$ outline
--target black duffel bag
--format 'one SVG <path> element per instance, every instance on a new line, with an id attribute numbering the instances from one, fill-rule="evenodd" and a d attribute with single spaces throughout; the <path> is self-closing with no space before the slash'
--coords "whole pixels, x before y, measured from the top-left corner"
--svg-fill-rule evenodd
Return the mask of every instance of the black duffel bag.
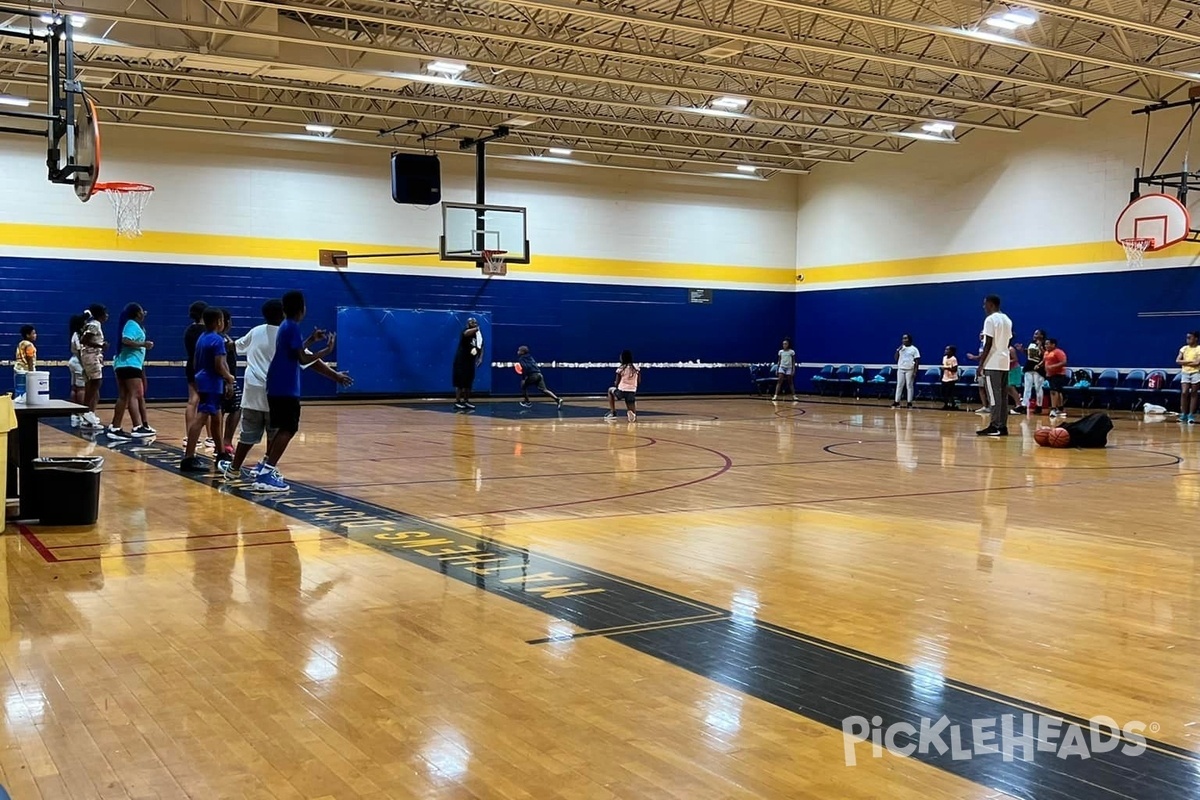
<path id="1" fill-rule="evenodd" d="M 1061 427 L 1069 432 L 1071 446 L 1079 448 L 1104 448 L 1107 444 L 1107 436 L 1113 428 L 1113 423 L 1107 414 L 1101 413 L 1093 413 L 1075 422 L 1062 425 Z"/>

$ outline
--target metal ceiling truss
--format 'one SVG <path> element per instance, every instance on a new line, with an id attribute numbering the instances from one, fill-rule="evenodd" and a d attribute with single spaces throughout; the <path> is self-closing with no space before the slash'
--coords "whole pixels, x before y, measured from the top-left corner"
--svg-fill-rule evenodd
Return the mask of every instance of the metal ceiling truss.
<path id="1" fill-rule="evenodd" d="M 805 172 L 818 162 L 849 163 L 868 151 L 895 155 L 918 143 L 923 123 L 951 121 L 957 131 L 1017 132 L 1035 117 L 1080 120 L 1100 102 L 1153 103 L 1200 79 L 1200 27 L 1194 6 L 1181 0 L 1111 0 L 1101 8 L 1038 0 L 1018 3 L 1041 14 L 1035 24 L 1013 31 L 992 30 L 984 20 L 1011 7 L 988 0 L 834 0 L 828 5 L 806 0 L 174 0 L 75 0 L 85 5 L 56 6 L 60 13 L 85 13 L 92 38 L 80 37 L 80 74 L 103 79 L 91 86 L 116 125 L 274 137 L 299 133 L 307 121 L 335 125 L 338 144 L 410 148 L 447 125 L 478 132 L 523 117 L 498 154 L 539 158 L 550 147 L 570 148 L 574 159 L 609 168 L 729 173 L 734 165 L 753 165 L 761 175 Z M 37 44 L 0 42 L 0 88 L 38 82 Z M 459 62 L 466 71 L 456 78 L 426 72 L 430 61 Z M 742 107 L 714 107 L 721 97 L 737 98 Z M 402 124 L 395 136 L 380 140 L 378 131 Z"/>

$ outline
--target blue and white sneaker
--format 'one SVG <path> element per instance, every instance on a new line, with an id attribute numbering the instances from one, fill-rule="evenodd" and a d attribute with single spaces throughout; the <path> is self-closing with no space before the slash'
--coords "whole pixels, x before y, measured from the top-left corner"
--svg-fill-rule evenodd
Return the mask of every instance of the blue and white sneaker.
<path id="1" fill-rule="evenodd" d="M 278 471 L 274 469 L 269 469 L 258 474 L 255 478 L 255 482 L 251 489 L 256 492 L 284 492 L 289 491 L 290 487 L 283 481 Z"/>

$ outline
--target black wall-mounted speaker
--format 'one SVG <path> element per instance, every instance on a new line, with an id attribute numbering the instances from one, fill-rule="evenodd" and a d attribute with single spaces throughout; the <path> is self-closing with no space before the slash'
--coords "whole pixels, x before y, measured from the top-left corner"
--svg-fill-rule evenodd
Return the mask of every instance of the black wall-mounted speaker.
<path id="1" fill-rule="evenodd" d="M 391 174 L 392 196 L 395 203 L 427 206 L 438 204 L 441 198 L 440 162 L 436 155 L 393 153 L 391 157 Z"/>

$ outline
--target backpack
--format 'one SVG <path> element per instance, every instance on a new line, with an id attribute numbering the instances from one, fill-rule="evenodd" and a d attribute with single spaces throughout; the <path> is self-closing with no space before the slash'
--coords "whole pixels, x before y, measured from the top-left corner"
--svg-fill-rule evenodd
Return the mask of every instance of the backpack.
<path id="1" fill-rule="evenodd" d="M 1152 373 L 1147 380 L 1147 388 L 1153 390 L 1158 390 L 1162 388 L 1163 384 L 1163 375 L 1159 373 Z"/>
<path id="2" fill-rule="evenodd" d="M 1113 428 L 1113 424 L 1110 418 L 1105 413 L 1093 413 L 1075 422 L 1062 425 L 1063 429 L 1067 430 L 1070 436 L 1070 443 L 1072 447 L 1085 448 L 1101 448 L 1106 447 L 1108 434 Z"/>

